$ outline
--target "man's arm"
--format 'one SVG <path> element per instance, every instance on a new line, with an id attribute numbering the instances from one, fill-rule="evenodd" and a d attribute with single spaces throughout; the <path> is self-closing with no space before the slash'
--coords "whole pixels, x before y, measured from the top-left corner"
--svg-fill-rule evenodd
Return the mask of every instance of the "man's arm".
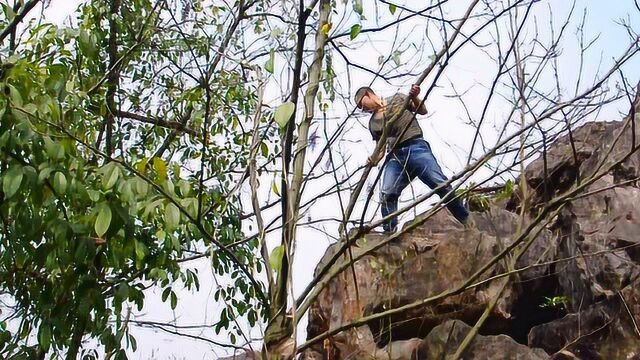
<path id="1" fill-rule="evenodd" d="M 427 114 L 427 110 L 425 105 L 418 97 L 418 96 L 420 92 L 420 88 L 419 86 L 414 84 L 409 92 L 409 96 L 411 100 L 409 104 L 409 107 L 411 111 L 415 111 L 419 114 L 423 115 Z"/>
<path id="2" fill-rule="evenodd" d="M 425 104 L 421 102 L 420 98 L 414 97 L 411 100 L 410 105 L 411 111 L 415 111 L 419 114 L 423 115 L 427 114 L 427 110 Z M 416 110 L 417 107 L 417 112 Z"/>
<path id="3" fill-rule="evenodd" d="M 376 143 L 376 150 L 380 145 L 381 136 L 383 132 L 384 122 L 384 116 L 382 115 L 377 116 L 373 114 L 369 121 L 369 130 L 371 134 L 372 138 Z M 384 149 L 383 146 L 379 154 L 375 153 L 369 156 L 367 160 L 367 164 L 371 164 L 372 166 L 376 166 L 380 160 L 384 157 Z"/>
<path id="4" fill-rule="evenodd" d="M 379 152 L 379 153 L 376 154 L 374 149 L 374 153 L 368 157 L 367 162 L 367 163 L 373 165 L 371 166 L 376 166 L 384 157 L 384 148 L 381 148 Z M 377 149 L 380 144 L 380 139 L 376 140 L 376 145 L 375 149 Z"/>

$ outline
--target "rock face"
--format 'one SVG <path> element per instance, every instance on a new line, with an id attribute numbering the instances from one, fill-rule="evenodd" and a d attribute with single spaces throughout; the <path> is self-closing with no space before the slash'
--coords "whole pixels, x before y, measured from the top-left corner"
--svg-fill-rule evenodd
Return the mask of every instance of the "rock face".
<path id="1" fill-rule="evenodd" d="M 465 353 L 465 358 L 474 359 L 484 359 L 507 360 L 513 359 L 528 360 L 540 360 L 549 358 L 547 353 L 540 349 L 532 349 L 524 345 L 515 342 L 509 337 L 504 335 L 490 336 L 484 336 L 478 335 L 473 340 Z M 469 331 L 470 327 L 462 321 L 456 320 L 450 320 L 433 329 L 425 339 L 421 343 L 415 353 L 415 358 L 433 360 L 438 360 L 444 357 L 454 355 L 456 348 L 463 340 Z"/>
<path id="2" fill-rule="evenodd" d="M 474 214 L 477 229 L 467 231 L 447 213 L 440 212 L 396 243 L 384 246 L 356 263 L 354 267 L 358 282 L 356 291 L 351 270 L 345 271 L 336 278 L 321 295 L 312 309 L 309 330 L 309 337 L 368 315 L 412 303 L 460 285 L 513 240 L 510 235 L 516 231 L 517 216 L 505 210 L 492 208 L 487 213 Z M 399 341 L 425 338 L 434 327 L 449 319 L 460 319 L 467 322 L 473 322 L 480 316 L 489 301 L 497 295 L 501 286 L 499 282 L 495 281 L 470 291 L 446 298 L 429 306 L 372 322 L 367 325 L 338 334 L 331 339 L 329 347 L 336 358 L 365 357 L 371 354 L 385 353 L 399 346 Z M 538 287 L 544 286 L 544 274 L 549 271 L 544 265 L 519 274 L 522 284 L 511 283 L 502 294 L 490 320 L 489 329 L 496 333 L 503 331 L 518 331 L 515 321 L 522 309 L 513 309 L 517 305 L 527 307 L 519 297 L 525 291 L 535 292 Z M 520 263 L 524 265 L 538 259 L 546 262 L 555 256 L 552 233 L 545 230 Z M 352 249 L 354 257 L 385 239 L 382 235 L 367 235 L 360 247 Z M 505 266 L 499 262 L 492 270 L 478 280 L 504 272 Z M 537 316 L 551 316 L 542 311 Z"/>
<path id="3" fill-rule="evenodd" d="M 516 269 L 526 268 L 509 277 L 484 281 L 507 270 L 507 260 L 499 261 L 475 281 L 479 285 L 432 302 L 368 322 L 364 325 L 340 332 L 304 353 L 307 359 L 442 359 L 443 354 L 451 355 L 492 300 L 499 298 L 478 335 L 464 354 L 463 359 L 536 359 L 551 358 L 608 359 L 640 359 L 640 245 L 640 165 L 640 129 L 634 130 L 628 118 L 621 122 L 587 123 L 554 142 L 540 158 L 528 165 L 525 174 L 531 193 L 531 212 L 525 221 L 530 222 L 550 199 L 578 187 L 583 187 L 545 227 L 536 229 L 537 237 L 516 264 Z M 332 280 L 311 308 L 308 332 L 309 339 L 330 330 L 370 315 L 417 302 L 458 288 L 471 276 L 517 238 L 519 217 L 516 212 L 519 208 L 517 190 L 507 206 L 494 201 L 485 211 L 472 213 L 476 225 L 469 229 L 462 228 L 446 211 L 440 211 L 418 227 L 363 257 Z M 371 234 L 352 248 L 354 257 L 387 240 L 381 235 Z M 335 252 L 339 245 L 333 245 L 319 265 L 319 270 Z"/>

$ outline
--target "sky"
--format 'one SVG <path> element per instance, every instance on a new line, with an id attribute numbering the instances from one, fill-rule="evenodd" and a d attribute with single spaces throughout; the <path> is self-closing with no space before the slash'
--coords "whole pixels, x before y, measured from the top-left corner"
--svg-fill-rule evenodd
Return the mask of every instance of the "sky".
<path id="1" fill-rule="evenodd" d="M 474 47 L 466 47 L 451 65 L 426 105 L 430 114 L 419 121 L 436 156 L 448 176 L 465 166 L 467 152 L 473 136 L 473 127 L 466 123 L 466 112 L 452 96 L 452 83 L 459 92 L 466 90 L 478 96 L 467 104 L 473 114 L 478 114 L 484 99 L 483 95 L 495 74 L 495 63 L 486 54 Z M 630 19 L 636 30 L 640 29 L 640 14 L 634 9 L 633 0 L 600 1 L 596 0 L 576 1 L 580 16 L 586 6 L 586 38 L 599 37 L 585 59 L 583 73 L 586 78 L 593 79 L 599 69 L 606 69 L 613 59 L 620 54 L 628 43 L 626 35 L 617 22 L 631 14 L 636 17 Z M 161 302 L 159 291 L 151 290 L 147 293 L 144 310 L 133 315 L 135 319 L 148 321 L 173 322 L 178 325 L 210 324 L 216 319 L 219 308 L 210 300 L 216 285 L 206 258 L 189 264 L 190 269 L 198 268 L 201 285 L 201 292 L 180 291 L 178 305 L 175 311 L 171 311 L 168 305 Z M 225 355 L 216 348 L 201 341 L 176 336 L 150 329 L 135 328 L 131 331 L 137 339 L 138 351 L 129 357 L 133 359 L 202 359 Z M 294 266 L 294 292 L 298 294 L 310 280 L 314 269 L 326 249 L 334 240 L 311 228 L 301 228 Z M 366 128 L 367 116 L 358 115 L 350 124 L 345 139 L 336 145 L 352 165 L 362 164 L 374 147 Z M 379 54 L 388 54 L 390 41 L 382 36 L 361 34 L 357 40 L 365 43 L 354 57 L 360 64 L 375 68 Z M 577 56 L 577 41 L 566 44 L 559 62 L 561 82 L 565 85 L 569 97 L 578 76 Z M 372 75 L 356 70 L 338 69 L 338 92 L 346 97 L 362 84 L 368 84 L 372 79 Z M 44 13 L 45 20 L 62 25 L 82 0 L 52 0 Z M 407 35 L 407 43 L 424 44 L 424 35 L 432 31 L 417 18 L 403 26 L 400 31 Z M 387 83 L 378 79 L 372 86 L 383 95 L 391 95 L 398 91 L 406 91 L 410 85 L 408 81 Z M 336 198 L 328 198 L 319 202 L 307 216 L 320 219 L 336 209 Z M 548 35 L 548 9 L 541 5 L 535 13 L 541 39 Z M 570 0 L 552 0 L 554 22 L 558 21 L 570 11 Z M 335 102 L 328 113 L 330 118 L 342 118 L 354 108 L 352 103 Z M 593 120 L 620 120 L 619 112 L 627 110 L 621 104 L 603 110 Z M 365 1 L 366 17 L 384 23 L 390 16 L 382 5 L 375 14 L 370 1 Z M 640 61 L 636 59 L 625 67 L 633 85 L 640 80 Z M 509 110 L 505 102 L 505 106 L 493 106 L 489 122 L 498 122 Z M 419 194 L 429 190 L 423 185 L 415 181 L 410 189 L 405 190 L 403 200 L 411 199 L 412 193 Z M 210 328 L 190 334 L 227 342 L 226 336 L 215 336 Z M 278 100 L 280 89 L 275 87 L 267 92 L 275 104 Z M 426 47 L 422 50 L 426 65 L 431 52 Z M 490 125 L 486 130 L 486 138 L 496 137 Z M 270 247 L 275 246 L 278 236 L 277 232 L 270 238 Z M 337 121 L 325 124 L 330 132 L 337 126 Z M 329 225 L 324 229 L 335 235 L 335 225 Z M 569 37 L 576 39 L 575 22 Z M 307 155 L 313 160 L 318 154 L 312 151 Z M 297 337 L 304 340 L 304 331 Z M 451 11 L 463 11 L 462 6 Z M 323 122 L 318 122 L 318 127 L 322 130 Z M 343 25 L 347 27 L 352 24 L 347 21 Z M 406 0 L 398 3 L 413 4 Z M 266 213 L 267 218 L 276 214 Z M 532 34 L 536 29 L 528 28 Z M 254 335 L 260 335 L 257 328 Z M 414 215 L 410 213 L 404 220 Z M 482 38 L 488 42 L 492 39 Z"/>

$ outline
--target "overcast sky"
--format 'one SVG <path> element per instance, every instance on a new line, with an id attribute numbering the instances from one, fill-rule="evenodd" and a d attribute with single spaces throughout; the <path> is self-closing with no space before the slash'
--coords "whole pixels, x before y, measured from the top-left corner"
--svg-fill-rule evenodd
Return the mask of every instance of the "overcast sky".
<path id="1" fill-rule="evenodd" d="M 424 132 L 447 175 L 459 171 L 464 164 L 473 134 L 473 128 L 465 123 L 465 113 L 456 101 L 450 97 L 452 90 L 448 85 L 451 81 L 460 90 L 474 87 L 472 91 L 485 91 L 495 73 L 495 67 L 489 58 L 475 47 L 469 47 L 451 65 L 446 75 L 440 82 L 441 86 L 428 101 L 429 116 L 420 120 Z M 633 13 L 636 30 L 640 29 L 638 22 L 638 14 L 633 5 L 633 0 L 602 1 L 598 0 L 578 0 L 579 13 L 587 5 L 587 38 L 600 34 L 600 38 L 590 52 L 585 65 L 585 73 L 591 81 L 599 67 L 606 69 L 613 58 L 619 56 L 628 43 L 624 30 L 615 23 Z M 217 316 L 217 309 L 211 300 L 215 284 L 208 266 L 208 260 L 190 264 L 190 268 L 198 267 L 202 291 L 195 293 L 180 291 L 178 306 L 175 312 L 170 311 L 169 306 L 161 302 L 159 292 L 150 291 L 145 301 L 145 307 L 142 312 L 135 315 L 137 319 L 166 322 L 171 321 L 184 325 L 213 323 Z M 203 342 L 145 329 L 136 329 L 132 331 L 138 340 L 138 351 L 129 358 L 135 359 L 210 359 L 215 348 Z M 331 240 L 313 229 L 301 228 L 299 234 L 299 241 L 294 268 L 294 287 L 298 293 L 310 280 L 315 266 Z M 358 116 L 351 125 L 345 140 L 338 145 L 345 155 L 351 157 L 351 162 L 362 164 L 374 146 L 365 128 L 367 117 Z M 390 43 L 377 35 L 366 36 L 362 34 L 358 41 L 371 40 L 371 44 L 361 49 L 357 60 L 368 66 L 375 67 L 379 54 L 384 54 Z M 79 4 L 81 0 L 52 0 L 45 12 L 46 21 L 62 24 Z M 562 82 L 568 86 L 574 84 L 577 73 L 576 60 L 577 48 L 574 42 L 574 47 L 567 46 L 560 62 Z M 346 73 L 338 72 L 338 89 L 347 97 L 349 90 L 371 81 L 371 75 L 354 71 L 348 85 Z M 418 42 L 427 29 L 417 17 L 400 31 L 407 31 L 408 40 Z M 397 91 L 406 91 L 411 82 L 386 84 L 382 81 L 375 81 L 374 86 L 382 95 L 391 95 Z M 308 215 L 314 218 L 322 217 L 336 208 L 336 199 L 325 199 Z M 342 118 L 352 109 L 353 103 L 336 103 L 329 112 L 332 117 Z M 610 108 L 598 116 L 597 120 L 619 120 L 618 112 L 624 111 L 629 107 L 619 106 Z M 566 0 L 549 1 L 559 19 L 568 13 L 570 2 Z M 640 80 L 640 63 L 637 59 L 625 68 L 637 70 L 628 73 L 633 84 Z M 210 328 L 193 334 L 227 342 L 226 337 L 216 337 Z M 538 20 L 543 28 L 548 21 L 544 14 L 548 11 L 545 6 L 539 6 Z M 414 183 L 413 192 L 420 193 L 427 189 L 422 184 Z M 279 93 L 276 88 L 271 91 L 273 102 L 278 102 Z M 510 109 L 494 109 L 495 119 Z M 479 98 L 477 102 L 468 105 L 472 108 L 480 107 L 484 99 Z M 381 12 L 379 19 L 383 24 L 389 12 Z M 409 200 L 411 193 L 407 189 L 404 198 Z M 277 233 L 271 239 L 271 247 L 275 244 Z M 373 2 L 365 0 L 365 10 Z M 402 1 L 415 7 L 415 1 Z M 570 37 L 575 38 L 575 23 Z M 326 230 L 335 233 L 335 229 L 330 226 Z M 335 128 L 335 124 L 328 124 L 329 130 Z M 315 155 L 311 152 L 310 157 L 315 160 Z"/>

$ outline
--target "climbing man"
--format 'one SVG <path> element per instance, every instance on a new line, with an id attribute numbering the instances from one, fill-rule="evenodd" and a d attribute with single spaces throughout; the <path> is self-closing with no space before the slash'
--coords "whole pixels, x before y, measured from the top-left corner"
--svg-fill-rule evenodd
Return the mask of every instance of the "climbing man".
<path id="1" fill-rule="evenodd" d="M 383 218 L 396 211 L 399 197 L 403 189 L 416 177 L 433 189 L 439 185 L 448 181 L 431 151 L 429 143 L 424 140 L 422 131 L 413 112 L 423 115 L 427 113 L 426 106 L 419 100 L 420 86 L 412 85 L 409 95 L 410 100 L 407 108 L 403 108 L 408 96 L 400 93 L 386 98 L 381 98 L 369 87 L 362 87 L 355 93 L 355 101 L 359 109 L 372 114 L 369 123 L 369 129 L 373 138 L 377 143 L 380 139 L 385 125 L 396 118 L 387 130 L 386 148 L 388 159 L 384 169 L 381 191 L 381 210 Z M 447 207 L 454 217 L 464 225 L 468 225 L 469 212 L 464 206 L 459 198 L 454 198 L 452 187 L 449 185 L 438 190 L 437 194 L 444 199 Z M 384 231 L 390 233 L 395 232 L 398 220 L 394 217 L 383 224 Z M 369 156 L 368 162 L 374 166 L 385 156 L 382 154 Z"/>

